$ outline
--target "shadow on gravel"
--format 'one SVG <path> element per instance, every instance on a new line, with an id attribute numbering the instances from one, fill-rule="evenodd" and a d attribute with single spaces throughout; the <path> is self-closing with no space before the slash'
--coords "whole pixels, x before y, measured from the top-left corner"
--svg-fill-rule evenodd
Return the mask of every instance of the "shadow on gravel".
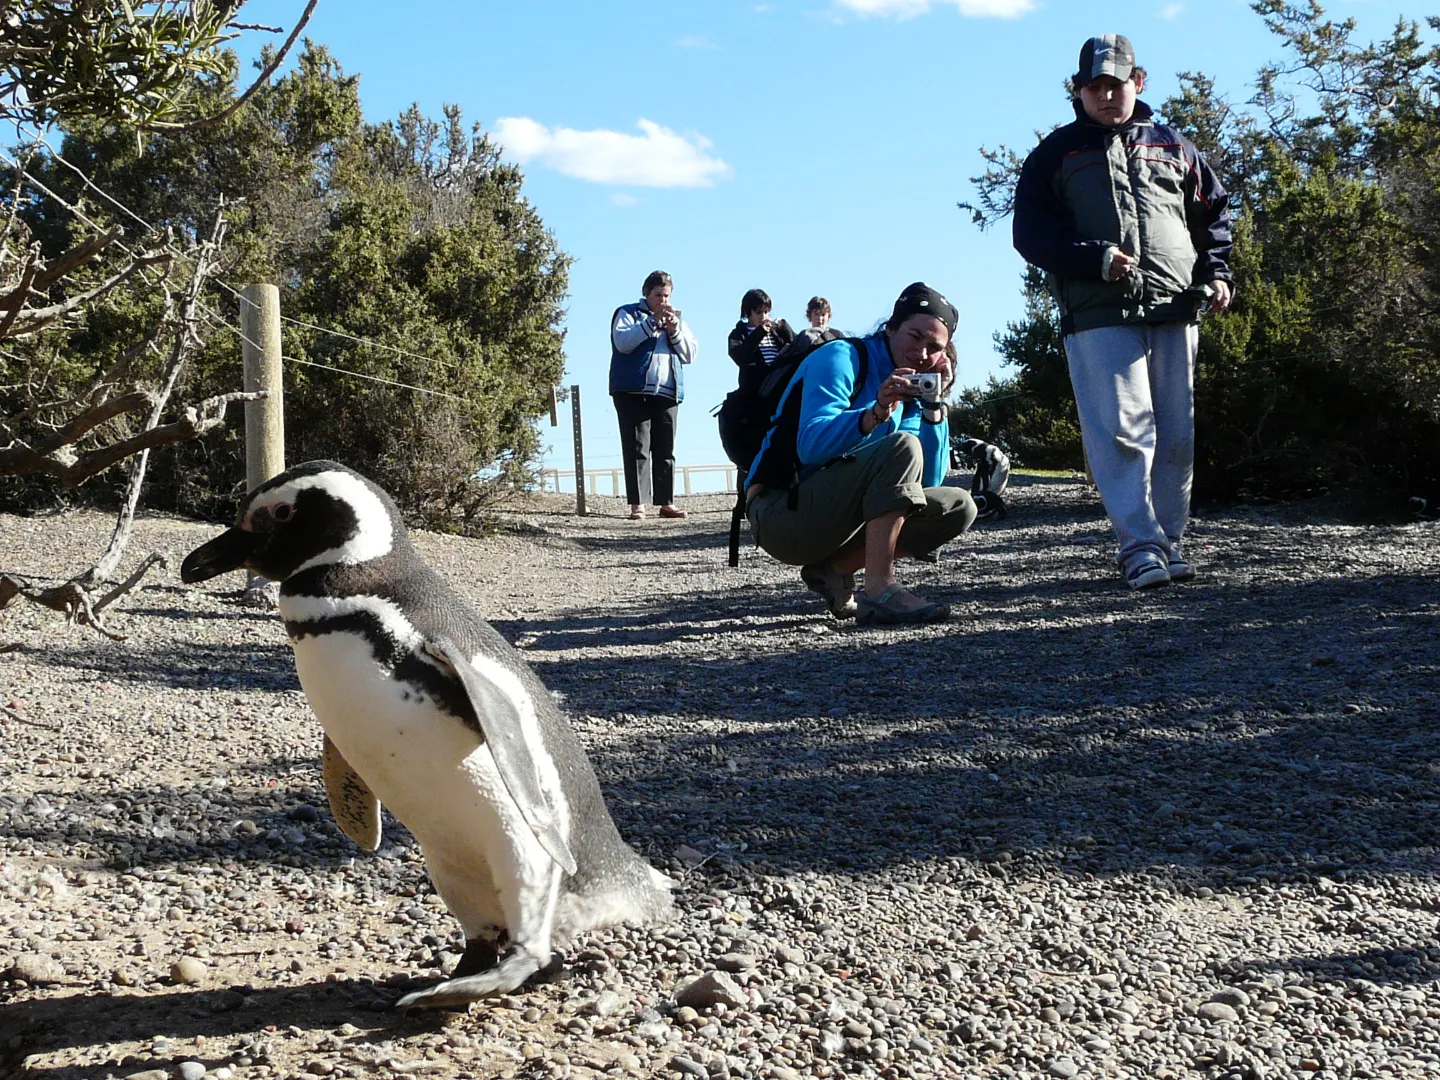
<path id="1" fill-rule="evenodd" d="M 1040 860 L 1068 871 L 1120 875 L 1163 867 L 1212 885 L 1373 874 L 1434 878 L 1440 871 L 1440 659 L 1440 582 L 1430 576 L 1203 584 L 1136 598 L 1103 581 L 981 588 L 982 603 L 943 629 L 835 630 L 810 599 L 783 585 L 663 600 L 610 617 L 524 621 L 528 656 L 583 726 L 599 717 L 591 747 L 598 773 L 612 785 L 632 828 L 661 845 L 683 842 L 708 853 L 785 872 L 847 868 L 859 872 L 947 857 L 979 858 L 1003 876 L 1015 860 Z M 607 654 L 578 660 L 570 650 L 599 647 Z M 613 655 L 629 646 L 646 646 L 635 661 Z"/>
<path id="2" fill-rule="evenodd" d="M 1296 956 L 1277 961 L 1269 958 L 1249 960 L 1246 965 L 1254 970 L 1278 972 L 1282 974 L 1298 971 L 1314 974 L 1316 984 L 1342 981 L 1348 979 L 1362 979 L 1372 983 L 1413 986 L 1440 981 L 1440 948 L 1423 949 L 1406 948 L 1402 949 L 1377 949 L 1322 956 Z"/>
<path id="3" fill-rule="evenodd" d="M 101 650 L 85 648 L 47 650 L 47 661 L 59 667 L 101 678 L 127 682 L 142 682 L 183 690 L 241 690 L 290 691 L 300 690 L 291 648 L 287 643 L 271 644 L 249 643 L 243 645 L 221 644 L 163 647 L 117 642 Z"/>
<path id="4" fill-rule="evenodd" d="M 343 1042 L 361 1048 L 372 1042 L 403 1037 L 439 1027 L 446 1013 L 438 1011 L 397 1012 L 384 1007 L 404 991 L 353 979 L 291 987 L 262 989 L 245 986 L 216 990 L 174 990 L 151 994 L 114 995 L 73 993 L 5 1005 L 5 1029 L 11 1044 L 0 1049 L 19 1070 L 4 1074 L 22 1080 L 80 1080 L 118 1069 L 125 1073 L 160 1067 L 170 1074 L 176 1062 L 194 1059 L 212 1069 L 233 1061 L 248 1050 L 257 1061 L 264 1061 L 264 1043 L 295 1021 L 297 1010 L 303 1010 L 312 1027 L 333 1030 L 347 1023 L 361 1030 Z M 101 1061 L 105 1046 L 137 1039 L 137 1034 L 173 1041 L 173 1048 L 160 1055 L 131 1055 L 122 1060 Z M 78 1050 L 89 1065 L 20 1070 L 17 1064 L 30 1054 L 48 1054 Z M 213 1046 L 196 1047 L 193 1040 L 198 1036 L 214 1042 Z"/>
<path id="5" fill-rule="evenodd" d="M 0 835 L 33 843 L 37 854 L 63 865 L 74 860 L 58 853 L 66 844 L 66 823 L 74 819 L 88 822 L 80 862 L 120 870 L 178 865 L 216 866 L 227 863 L 302 865 L 313 868 L 345 866 L 352 859 L 391 859 L 399 848 L 414 844 L 407 831 L 388 813 L 383 816 L 383 841 L 379 853 L 365 853 L 342 834 L 332 817 L 320 778 L 318 724 L 315 758 L 307 760 L 278 759 L 226 767 L 222 776 L 194 776 L 192 785 L 139 787 L 125 783 L 126 777 L 91 782 L 76 792 L 44 791 L 23 799 L 0 798 Z"/>

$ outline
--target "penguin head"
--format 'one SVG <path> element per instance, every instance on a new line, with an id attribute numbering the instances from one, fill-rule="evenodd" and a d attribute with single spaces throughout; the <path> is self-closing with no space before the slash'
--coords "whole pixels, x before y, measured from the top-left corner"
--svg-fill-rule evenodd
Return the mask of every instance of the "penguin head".
<path id="1" fill-rule="evenodd" d="M 267 481 L 248 495 L 232 528 L 188 554 L 181 566 L 181 579 L 188 584 L 204 581 L 242 566 L 280 582 L 301 571 L 326 564 L 355 565 L 388 555 L 403 538 L 403 526 L 393 502 L 381 489 L 357 473 L 333 461 L 319 460 L 301 464 Z"/>

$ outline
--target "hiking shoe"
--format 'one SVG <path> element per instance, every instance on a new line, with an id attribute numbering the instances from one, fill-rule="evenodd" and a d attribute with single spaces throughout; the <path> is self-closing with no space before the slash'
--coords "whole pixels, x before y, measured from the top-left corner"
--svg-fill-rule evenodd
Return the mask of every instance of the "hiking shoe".
<path id="1" fill-rule="evenodd" d="M 855 579 L 853 574 L 840 574 L 827 563 L 814 563 L 801 567 L 801 578 L 809 589 L 824 600 L 832 615 L 841 620 L 857 617 L 857 606 L 855 595 Z"/>
<path id="2" fill-rule="evenodd" d="M 1168 585 L 1172 579 L 1165 565 L 1156 560 L 1147 560 L 1138 561 L 1126 573 L 1126 582 L 1131 590 L 1153 589 Z"/>
<path id="3" fill-rule="evenodd" d="M 929 602 L 913 608 L 904 606 L 902 598 L 909 593 L 896 583 L 872 600 L 862 589 L 855 594 L 858 609 L 857 620 L 858 625 L 894 625 L 914 623 L 934 623 L 947 621 L 952 613 L 947 602 Z"/>

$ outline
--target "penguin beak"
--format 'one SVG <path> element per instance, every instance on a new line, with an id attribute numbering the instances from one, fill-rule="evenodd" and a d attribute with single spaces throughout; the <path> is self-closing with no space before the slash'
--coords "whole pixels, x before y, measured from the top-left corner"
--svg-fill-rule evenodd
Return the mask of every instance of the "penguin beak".
<path id="1" fill-rule="evenodd" d="M 188 584 L 198 583 L 247 565 L 248 561 L 264 543 L 265 537 L 237 527 L 233 527 L 191 552 L 183 561 L 181 569 L 181 580 Z"/>

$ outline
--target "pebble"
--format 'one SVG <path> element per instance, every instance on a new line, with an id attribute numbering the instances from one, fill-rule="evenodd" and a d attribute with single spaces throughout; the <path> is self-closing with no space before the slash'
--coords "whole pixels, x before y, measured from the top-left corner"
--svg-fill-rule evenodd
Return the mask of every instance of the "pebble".
<path id="1" fill-rule="evenodd" d="M 711 971 L 677 989 L 674 1000 L 677 1004 L 703 1010 L 720 1003 L 735 1008 L 748 1004 L 748 997 L 731 975 L 720 971 Z"/>
<path id="2" fill-rule="evenodd" d="M 207 1074 L 207 1067 L 202 1063 L 191 1060 L 182 1062 L 177 1066 L 182 1080 L 201 1080 Z"/>
<path id="3" fill-rule="evenodd" d="M 671 1068 L 685 1075 L 701 1078 L 701 1080 L 708 1080 L 709 1073 L 705 1066 L 690 1058 L 680 1055 L 675 1055 L 670 1059 L 669 1064 Z"/>
<path id="4" fill-rule="evenodd" d="M 1051 1061 L 1047 1068 L 1050 1075 L 1065 1080 L 1071 1080 L 1079 1074 L 1080 1069 L 1076 1062 L 1067 1057 L 1061 1057 Z"/>
<path id="5" fill-rule="evenodd" d="M 1229 1005 L 1235 1008 L 1247 1007 L 1251 1002 L 1251 998 L 1244 990 L 1237 988 L 1224 988 L 1212 996 L 1212 1001 Z"/>
<path id="6" fill-rule="evenodd" d="M 62 982 L 65 978 L 65 969 L 61 962 L 47 955 L 36 953 L 30 953 L 19 956 L 8 971 L 8 977 L 34 984 L 46 984 Z"/>
<path id="7" fill-rule="evenodd" d="M 1198 1015 L 1203 1019 L 1215 1022 L 1238 1022 L 1239 1016 L 1235 1009 L 1230 1005 L 1219 1001 L 1211 1001 L 1200 1005 L 1197 1011 Z"/>
<path id="8" fill-rule="evenodd" d="M 591 1004 L 589 1010 L 595 1017 L 606 1017 L 613 1016 L 624 1008 L 626 1003 L 625 998 L 615 991 L 606 990 L 601 992 Z"/>
<path id="9" fill-rule="evenodd" d="M 758 966 L 758 958 L 749 954 L 732 952 L 724 954 L 716 960 L 716 966 L 719 971 L 730 973 L 741 973 L 753 970 Z"/>
<path id="10" fill-rule="evenodd" d="M 205 982 L 208 974 L 206 965 L 196 957 L 187 956 L 172 964 L 170 971 L 170 978 L 174 983 L 182 985 L 199 985 Z"/>

